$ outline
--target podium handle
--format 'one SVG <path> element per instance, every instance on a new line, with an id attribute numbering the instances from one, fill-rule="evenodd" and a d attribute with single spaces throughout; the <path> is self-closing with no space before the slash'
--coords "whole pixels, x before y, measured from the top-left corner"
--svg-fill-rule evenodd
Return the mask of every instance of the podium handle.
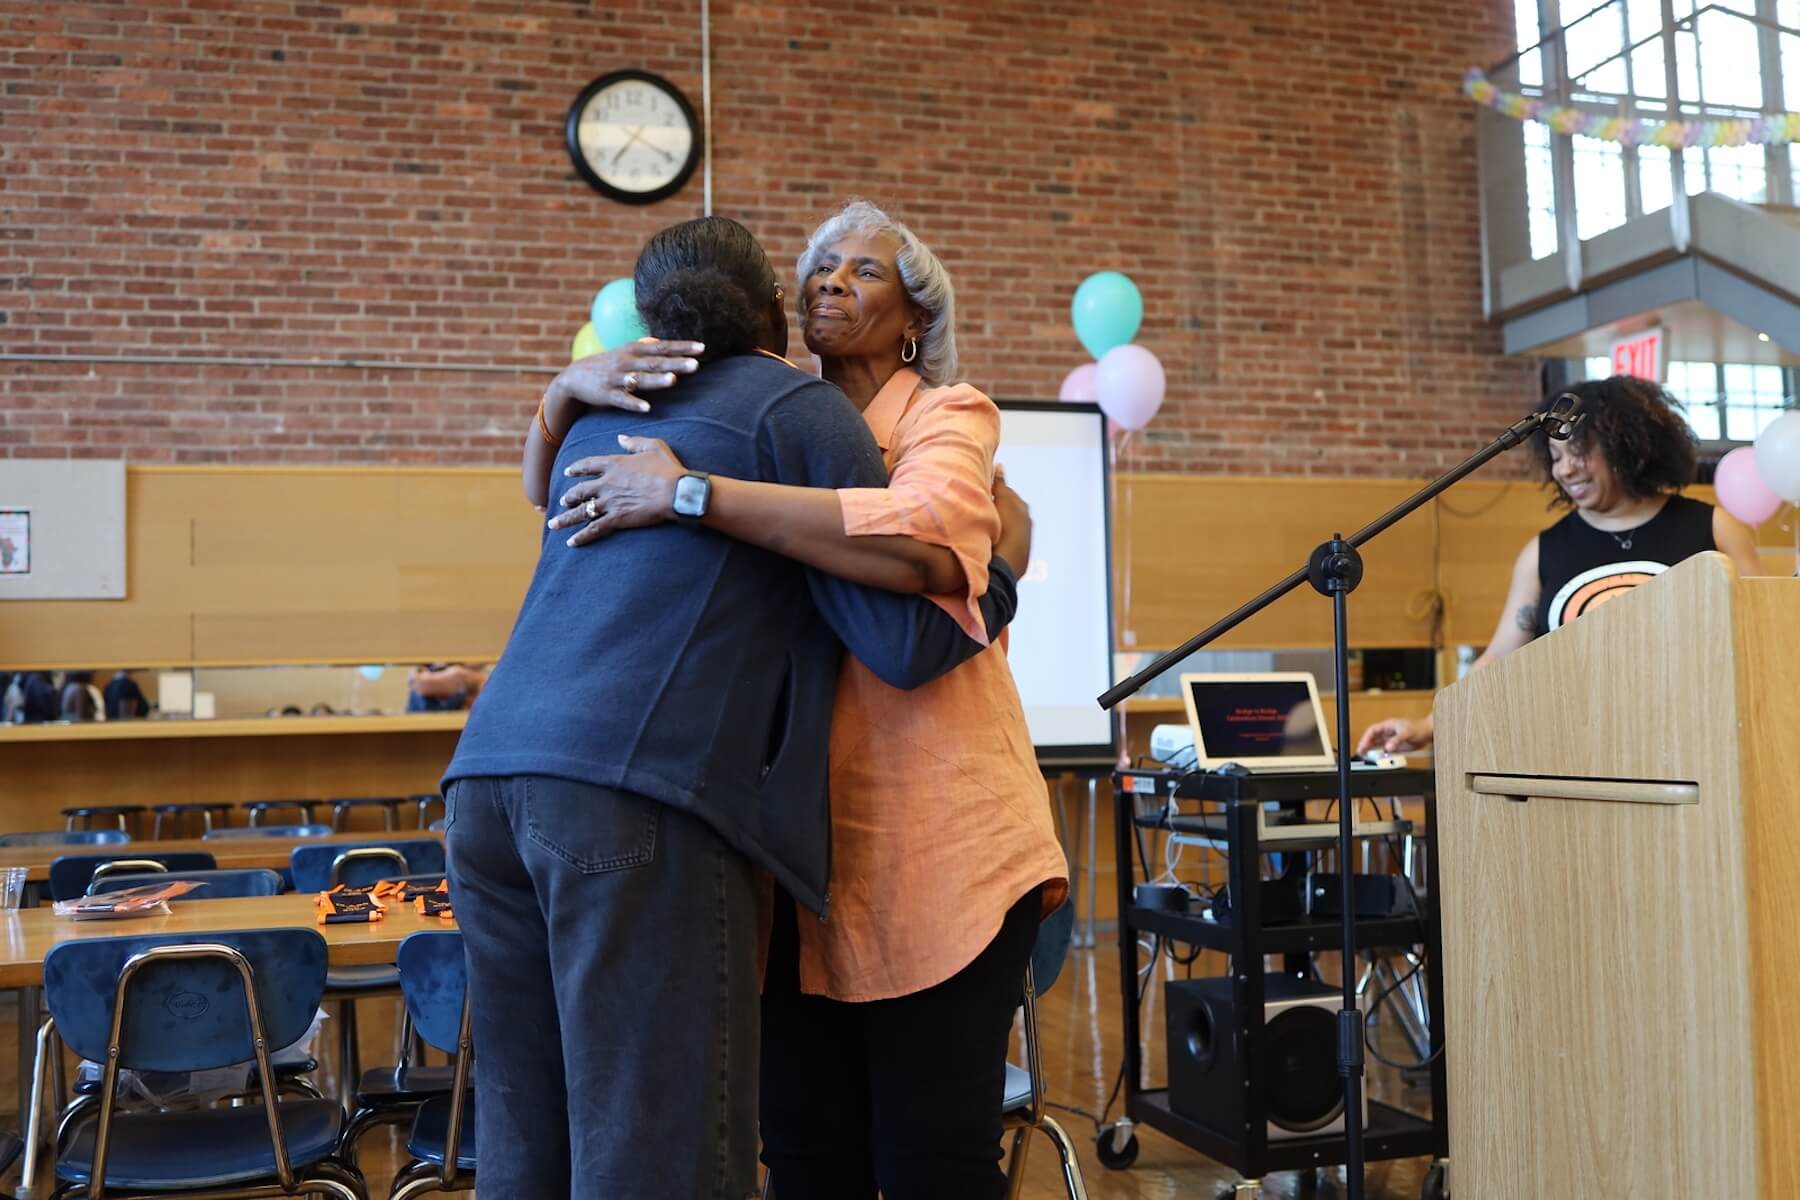
<path id="1" fill-rule="evenodd" d="M 1673 805 L 1690 805 L 1699 803 L 1698 783 L 1679 781 L 1638 781 L 1595 778 L 1482 773 L 1468 775 L 1468 787 L 1477 794 L 1499 796 L 1517 801 L 1539 798 L 1564 800 Z"/>

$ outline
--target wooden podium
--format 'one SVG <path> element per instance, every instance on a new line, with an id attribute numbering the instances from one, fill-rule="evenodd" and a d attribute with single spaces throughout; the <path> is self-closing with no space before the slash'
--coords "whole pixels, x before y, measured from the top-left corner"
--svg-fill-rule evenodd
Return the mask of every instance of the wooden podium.
<path id="1" fill-rule="evenodd" d="M 1694 558 L 1445 690 L 1436 702 L 1439 888 L 1443 932 L 1452 1188 L 1457 1200 L 1800 1196 L 1800 579 L 1740 578 L 1721 554 Z"/>

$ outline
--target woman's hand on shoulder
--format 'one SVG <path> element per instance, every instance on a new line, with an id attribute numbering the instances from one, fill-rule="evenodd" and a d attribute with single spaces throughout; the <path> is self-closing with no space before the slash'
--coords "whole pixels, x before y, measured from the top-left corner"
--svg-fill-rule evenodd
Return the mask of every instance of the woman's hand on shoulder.
<path id="1" fill-rule="evenodd" d="M 649 526 L 673 519 L 674 485 L 687 469 L 663 440 L 622 435 L 619 439 L 624 455 L 584 457 L 566 468 L 565 476 L 582 480 L 565 491 L 560 500 L 562 510 L 547 523 L 554 530 L 581 526 L 568 540 L 568 544 L 579 548 L 619 530 Z"/>
<path id="2" fill-rule="evenodd" d="M 699 367 L 697 356 L 705 351 L 699 342 L 646 339 L 576 361 L 556 376 L 545 392 L 546 405 L 568 400 L 596 407 L 611 407 L 634 412 L 648 412 L 650 407 L 639 393 L 671 388 L 679 376 L 694 373 Z"/>

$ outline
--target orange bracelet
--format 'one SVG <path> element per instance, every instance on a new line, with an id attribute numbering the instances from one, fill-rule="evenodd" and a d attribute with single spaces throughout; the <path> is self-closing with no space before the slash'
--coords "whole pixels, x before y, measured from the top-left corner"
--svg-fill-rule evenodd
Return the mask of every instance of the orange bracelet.
<path id="1" fill-rule="evenodd" d="M 559 448 L 561 444 L 561 439 L 552 436 L 545 417 L 545 404 L 541 398 L 536 415 L 536 424 L 543 439 L 552 449 Z"/>

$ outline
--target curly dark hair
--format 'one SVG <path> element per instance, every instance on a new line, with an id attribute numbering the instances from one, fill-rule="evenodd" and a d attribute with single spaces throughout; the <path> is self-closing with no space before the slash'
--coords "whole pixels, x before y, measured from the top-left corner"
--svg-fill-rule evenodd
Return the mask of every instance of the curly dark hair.
<path id="1" fill-rule="evenodd" d="M 704 357 L 712 359 L 753 351 L 769 331 L 768 311 L 777 293 L 776 277 L 764 250 L 747 228 L 732 219 L 714 216 L 690 220 L 665 228 L 650 239 L 641 252 L 634 269 L 634 287 L 638 310 L 648 332 L 658 338 L 702 341 L 707 347 Z"/>
<path id="2" fill-rule="evenodd" d="M 1679 492 L 1695 480 L 1697 468 L 1697 439 L 1682 414 L 1680 402 L 1658 384 L 1623 375 L 1607 379 L 1583 382 L 1565 390 L 1582 398 L 1584 416 L 1570 440 L 1570 449 L 1583 456 L 1598 452 L 1604 457 L 1622 488 L 1634 499 Z M 1541 430 L 1532 438 L 1532 452 L 1542 478 L 1553 486 L 1552 506 L 1569 506 L 1573 503 L 1552 478 L 1549 439 Z M 1547 397 L 1534 411 L 1545 410 L 1556 397 Z"/>

